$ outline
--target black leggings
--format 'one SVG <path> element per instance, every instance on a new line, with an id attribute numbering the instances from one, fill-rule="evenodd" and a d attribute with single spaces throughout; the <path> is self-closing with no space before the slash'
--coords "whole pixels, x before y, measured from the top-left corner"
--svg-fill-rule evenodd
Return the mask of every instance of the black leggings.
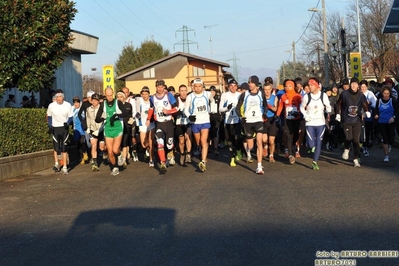
<path id="1" fill-rule="evenodd" d="M 382 138 L 383 144 L 387 144 L 392 145 L 394 141 L 394 136 L 395 128 L 394 123 L 388 124 L 390 123 L 378 123 L 379 127 Z"/>
<path id="2" fill-rule="evenodd" d="M 361 122 L 357 123 L 349 123 L 343 122 L 342 124 L 345 136 L 345 140 L 344 145 L 346 150 L 350 148 L 350 144 L 353 143 L 354 156 L 354 160 L 358 158 L 360 153 L 360 146 L 359 142 L 361 130 Z"/>

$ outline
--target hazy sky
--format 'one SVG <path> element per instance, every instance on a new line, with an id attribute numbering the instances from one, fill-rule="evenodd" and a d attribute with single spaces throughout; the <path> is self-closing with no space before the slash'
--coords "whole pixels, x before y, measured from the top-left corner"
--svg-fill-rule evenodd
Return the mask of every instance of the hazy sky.
<path id="1" fill-rule="evenodd" d="M 279 69 L 282 62 L 292 58 L 289 52 L 292 48 L 292 41 L 298 42 L 313 14 L 307 10 L 317 5 L 321 11 L 321 0 L 246 0 L 215 1 L 204 0 L 200 1 L 182 0 L 115 0 L 111 1 L 99 0 L 75 0 L 78 12 L 71 26 L 73 29 L 99 37 L 98 53 L 94 55 L 83 55 L 82 60 L 83 74 L 90 74 L 93 67 L 100 71 L 103 65 L 114 64 L 118 58 L 124 46 L 131 43 L 137 48 L 144 40 L 153 38 L 172 53 L 183 50 L 183 46 L 176 44 L 183 41 L 183 33 L 179 31 L 184 25 L 191 29 L 188 33 L 188 40 L 196 43 L 189 46 L 190 53 L 228 63 L 233 66 L 233 58 L 235 53 L 238 67 L 248 67 L 254 69 L 266 68 Z M 348 5 L 348 0 L 326 0 L 326 11 L 341 11 L 345 14 L 345 9 Z M 298 50 L 302 44 L 300 40 L 296 45 Z"/>

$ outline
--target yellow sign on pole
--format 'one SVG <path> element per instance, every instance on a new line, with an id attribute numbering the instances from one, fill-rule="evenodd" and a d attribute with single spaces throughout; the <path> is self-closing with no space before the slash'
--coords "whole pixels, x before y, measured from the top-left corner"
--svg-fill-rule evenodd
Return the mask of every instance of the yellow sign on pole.
<path id="1" fill-rule="evenodd" d="M 105 92 L 105 89 L 109 87 L 113 89 L 115 89 L 114 84 L 114 70 L 112 65 L 106 65 L 104 66 L 103 67 L 103 89 Z"/>
<path id="2" fill-rule="evenodd" d="M 360 80 L 358 81 L 362 80 L 362 67 L 361 54 L 358 52 L 351 52 L 350 55 L 351 77 L 356 77 Z"/>

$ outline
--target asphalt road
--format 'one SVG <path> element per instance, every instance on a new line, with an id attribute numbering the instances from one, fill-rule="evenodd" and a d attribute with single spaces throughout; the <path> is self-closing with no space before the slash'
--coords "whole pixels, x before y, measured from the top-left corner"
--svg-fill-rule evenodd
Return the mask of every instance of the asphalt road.
<path id="1" fill-rule="evenodd" d="M 370 149 L 371 156 L 362 160 L 362 168 L 354 168 L 351 161 L 343 161 L 340 157 L 343 150 L 337 149 L 331 153 L 323 151 L 319 171 L 310 169 L 312 159 L 306 154 L 292 166 L 281 156 L 276 156 L 277 163 L 264 162 L 265 175 L 254 174 L 256 163 L 239 162 L 236 167 L 230 167 L 226 148 L 217 158 L 210 154 L 206 173 L 199 172 L 195 164 L 184 167 L 177 165 L 170 167 L 165 175 L 160 175 L 156 169 L 150 168 L 143 162 L 132 163 L 116 177 L 110 176 L 108 167 L 102 166 L 99 172 L 92 173 L 89 165 L 77 165 L 65 176 L 50 169 L 0 183 L 0 265 L 233 265 L 314 265 L 321 255 L 331 260 L 331 254 L 322 254 L 317 251 L 397 251 L 389 254 L 395 256 L 399 250 L 399 150 L 395 147 L 391 153 L 391 162 L 383 163 L 382 149 L 376 146 Z M 356 265 L 399 265 L 399 258 L 356 258 L 350 256 L 344 259 L 355 259 Z"/>

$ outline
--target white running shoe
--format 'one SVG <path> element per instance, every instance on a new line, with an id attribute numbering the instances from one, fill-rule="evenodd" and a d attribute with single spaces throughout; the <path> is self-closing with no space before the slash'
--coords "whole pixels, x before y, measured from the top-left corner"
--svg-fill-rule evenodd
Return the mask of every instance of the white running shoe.
<path id="1" fill-rule="evenodd" d="M 363 153 L 365 157 L 369 157 L 369 152 L 367 148 L 365 146 L 363 149 Z"/>
<path id="2" fill-rule="evenodd" d="M 385 155 L 384 160 L 384 162 L 389 162 L 389 156 L 387 155 Z"/>
<path id="3" fill-rule="evenodd" d="M 118 175 L 119 173 L 119 169 L 116 167 L 114 167 L 111 172 L 111 175 L 114 176 Z"/>
<path id="4" fill-rule="evenodd" d="M 361 167 L 361 166 L 358 159 L 354 159 L 353 161 L 354 165 L 354 167 Z"/>
<path id="5" fill-rule="evenodd" d="M 67 167 L 63 167 L 62 169 L 62 173 L 65 175 L 68 175 L 69 173 Z"/>
<path id="6" fill-rule="evenodd" d="M 392 148 L 391 145 L 388 145 L 388 152 L 390 153 Z"/>
<path id="7" fill-rule="evenodd" d="M 263 175 L 264 173 L 263 166 L 258 166 L 256 170 L 256 174 Z"/>
<path id="8" fill-rule="evenodd" d="M 345 149 L 342 155 L 342 159 L 347 160 L 349 159 L 349 152 L 350 150 L 349 149 Z"/>
<path id="9" fill-rule="evenodd" d="M 154 167 L 154 162 L 153 161 L 149 161 L 149 167 Z"/>

